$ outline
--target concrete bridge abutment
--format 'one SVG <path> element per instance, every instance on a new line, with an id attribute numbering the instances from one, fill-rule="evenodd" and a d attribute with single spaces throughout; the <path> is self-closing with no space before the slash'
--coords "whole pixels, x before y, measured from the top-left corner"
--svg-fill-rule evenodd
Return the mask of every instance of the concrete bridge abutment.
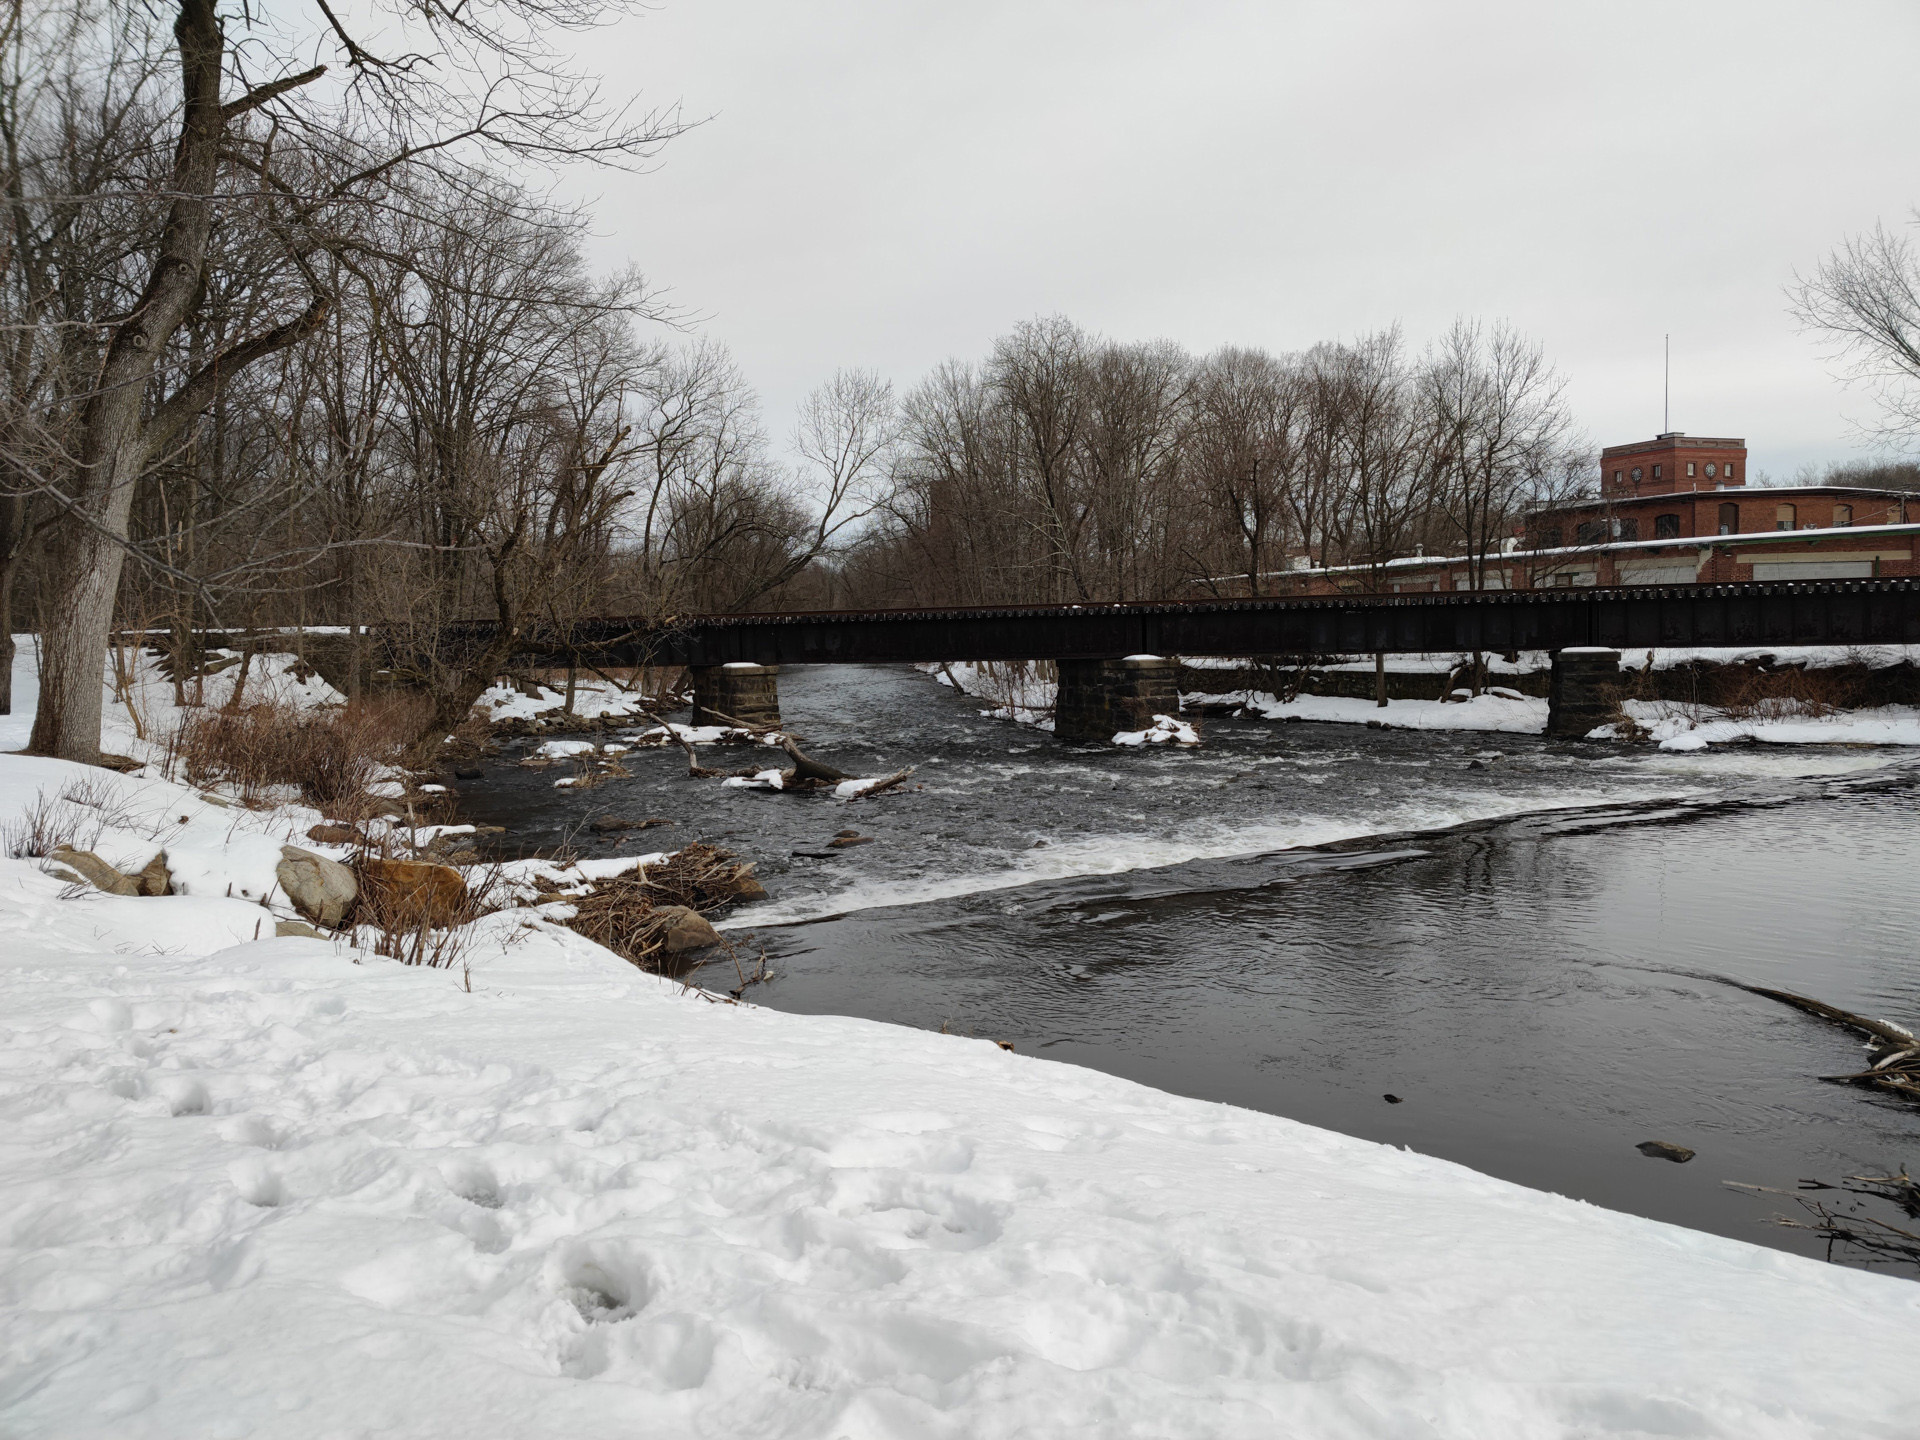
<path id="1" fill-rule="evenodd" d="M 1561 649 L 1553 653 L 1549 689 L 1548 736 L 1576 739 L 1615 719 L 1619 701 L 1620 651 L 1608 648 L 1585 647 Z"/>
<path id="2" fill-rule="evenodd" d="M 1054 736 L 1070 743 L 1106 743 L 1118 732 L 1143 730 L 1152 724 L 1155 714 L 1178 714 L 1179 704 L 1176 663 L 1158 656 L 1136 656 L 1121 658 L 1058 660 Z"/>
<path id="3" fill-rule="evenodd" d="M 781 722 L 777 681 L 779 667 L 740 663 L 690 667 L 693 689 L 691 723 L 696 726 L 741 723 L 778 728 Z"/>

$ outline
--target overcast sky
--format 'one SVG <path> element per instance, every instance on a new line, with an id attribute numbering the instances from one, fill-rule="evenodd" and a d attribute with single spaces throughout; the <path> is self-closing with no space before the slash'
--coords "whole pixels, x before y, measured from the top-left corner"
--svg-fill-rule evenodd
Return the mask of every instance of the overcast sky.
<path id="1" fill-rule="evenodd" d="M 775 436 L 787 433 L 796 400 L 839 366 L 875 368 L 905 388 L 946 356 L 976 357 L 1018 320 L 1055 311 L 1116 339 L 1171 338 L 1199 352 L 1228 342 L 1288 350 L 1397 323 L 1417 346 L 1462 314 L 1506 318 L 1540 339 L 1566 374 L 1576 419 L 1596 445 L 1650 437 L 1661 427 L 1661 336 L 1672 332 L 1674 429 L 1748 438 L 1755 465 L 1783 481 L 1798 467 L 1862 452 L 1849 422 L 1873 414 L 1787 314 L 1782 288 L 1847 234 L 1883 220 L 1903 225 L 1920 196 L 1912 86 L 1920 45 L 1920 7 L 1901 3 L 1370 3 L 886 3 L 851 0 L 659 0 L 658 8 L 596 35 L 588 54 L 613 91 L 710 119 L 668 147 L 653 174 L 575 177 L 596 195 L 599 259 L 636 262 L 731 348 L 761 392 Z"/>

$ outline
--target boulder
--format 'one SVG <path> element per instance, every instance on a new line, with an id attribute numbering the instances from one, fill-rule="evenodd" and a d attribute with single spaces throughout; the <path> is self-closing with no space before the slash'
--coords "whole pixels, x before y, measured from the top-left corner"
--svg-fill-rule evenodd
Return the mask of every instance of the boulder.
<path id="1" fill-rule="evenodd" d="M 102 891 L 118 895 L 134 896 L 141 893 L 138 881 L 122 873 L 91 852 L 75 850 L 62 845 L 52 852 L 49 859 L 75 873 Z"/>
<path id="2" fill-rule="evenodd" d="M 486 771 L 480 766 L 459 766 L 453 771 L 454 777 L 462 780 L 483 779 Z"/>
<path id="3" fill-rule="evenodd" d="M 349 845 L 364 843 L 364 839 L 357 829 L 350 825 L 330 822 L 313 825 L 306 834 L 308 838 L 320 843 L 330 844 Z"/>
<path id="4" fill-rule="evenodd" d="M 760 882 L 750 873 L 743 871 L 729 887 L 729 895 L 732 900 L 743 902 L 768 898 L 768 893 Z"/>
<path id="5" fill-rule="evenodd" d="M 460 924 L 469 918 L 470 900 L 464 876 L 458 870 L 444 864 L 368 857 L 356 866 L 363 896 L 379 909 L 383 923 L 413 925 L 424 923 L 437 929 Z"/>
<path id="6" fill-rule="evenodd" d="M 141 895 L 157 897 L 172 894 L 171 877 L 164 850 L 154 856 L 135 878 Z"/>
<path id="7" fill-rule="evenodd" d="M 721 944 L 721 937 L 711 924 L 696 911 L 684 906 L 663 906 L 654 911 L 655 920 L 666 950 L 670 954 L 677 954 Z"/>
<path id="8" fill-rule="evenodd" d="M 332 928 L 339 926 L 358 897 L 358 886 L 353 871 L 338 862 L 296 846 L 285 845 L 275 873 L 281 887 L 295 907 L 309 919 Z"/>
<path id="9" fill-rule="evenodd" d="M 275 931 L 276 938 L 323 938 L 311 925 L 303 921 L 280 920 L 276 922 Z"/>

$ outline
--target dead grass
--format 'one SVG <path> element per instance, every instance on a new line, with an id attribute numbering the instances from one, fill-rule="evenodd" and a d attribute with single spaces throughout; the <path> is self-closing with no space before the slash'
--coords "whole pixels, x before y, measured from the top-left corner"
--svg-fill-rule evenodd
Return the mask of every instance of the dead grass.
<path id="1" fill-rule="evenodd" d="M 1656 674 L 1648 664 L 1623 673 L 1617 692 L 1618 702 L 1639 701 L 1655 705 L 1661 714 L 1680 715 L 1698 724 L 1715 720 L 1754 721 L 1826 717 L 1873 703 L 1871 671 L 1863 662 L 1835 667 L 1767 666 L 1758 663 L 1690 666 L 1681 676 Z M 1645 732 L 1621 708 L 1614 720 L 1624 738 L 1641 738 Z"/>
<path id="2" fill-rule="evenodd" d="M 1842 668 L 1805 669 L 1800 667 L 1785 667 L 1774 670 L 1744 670 L 1727 678 L 1716 706 L 1730 719 L 1818 718 L 1858 707 L 1862 702 L 1864 686 L 1860 676 Z"/>
<path id="3" fill-rule="evenodd" d="M 404 697 L 382 697 L 323 712 L 301 712 L 287 705 L 263 704 L 232 710 L 190 712 L 168 742 L 167 768 L 196 786 L 231 785 L 250 809 L 275 804 L 286 787 L 296 789 L 304 799 L 332 814 L 347 816 L 366 803 L 367 788 L 401 755 L 405 742 L 418 726 L 419 701 Z"/>

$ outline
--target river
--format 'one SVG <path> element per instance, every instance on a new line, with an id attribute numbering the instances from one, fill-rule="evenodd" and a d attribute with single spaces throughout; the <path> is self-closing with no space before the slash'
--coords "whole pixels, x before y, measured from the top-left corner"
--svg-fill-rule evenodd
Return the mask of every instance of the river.
<path id="1" fill-rule="evenodd" d="M 1817 1079 L 1858 1068 L 1863 1049 L 1850 1034 L 1726 983 L 1775 985 L 1909 1024 L 1920 1017 L 1914 892 L 1920 773 L 1893 751 L 1776 749 L 1672 755 L 1526 737 L 1209 719 L 1197 751 L 1078 750 L 980 712 L 983 706 L 907 669 L 833 667 L 782 674 L 784 719 L 818 757 L 865 775 L 917 764 L 916 789 L 852 804 L 691 781 L 677 749 L 622 757 L 635 776 L 574 795 L 509 753 L 462 789 L 463 819 L 506 826 L 513 851 L 573 845 L 593 855 L 711 840 L 755 860 L 772 898 L 735 916 L 733 934 L 767 951 L 775 980 L 750 992 L 756 1004 L 977 1034 L 1035 1054 L 1433 1154 L 1530 1186 L 1764 1244 L 1821 1254 L 1816 1237 L 1763 1223 L 1791 1203 L 1727 1190 L 1724 1180 L 1774 1185 L 1894 1168 L 1920 1157 L 1920 1108 Z M 597 815 L 670 819 L 671 825 L 604 840 L 581 827 Z M 1684 1166 L 1642 1156 L 1633 1146 L 1653 1138 L 1698 1151 Z M 850 828 L 874 842 L 833 851 L 824 842 Z M 708 763 L 744 766 L 751 751 L 713 749 Z"/>

